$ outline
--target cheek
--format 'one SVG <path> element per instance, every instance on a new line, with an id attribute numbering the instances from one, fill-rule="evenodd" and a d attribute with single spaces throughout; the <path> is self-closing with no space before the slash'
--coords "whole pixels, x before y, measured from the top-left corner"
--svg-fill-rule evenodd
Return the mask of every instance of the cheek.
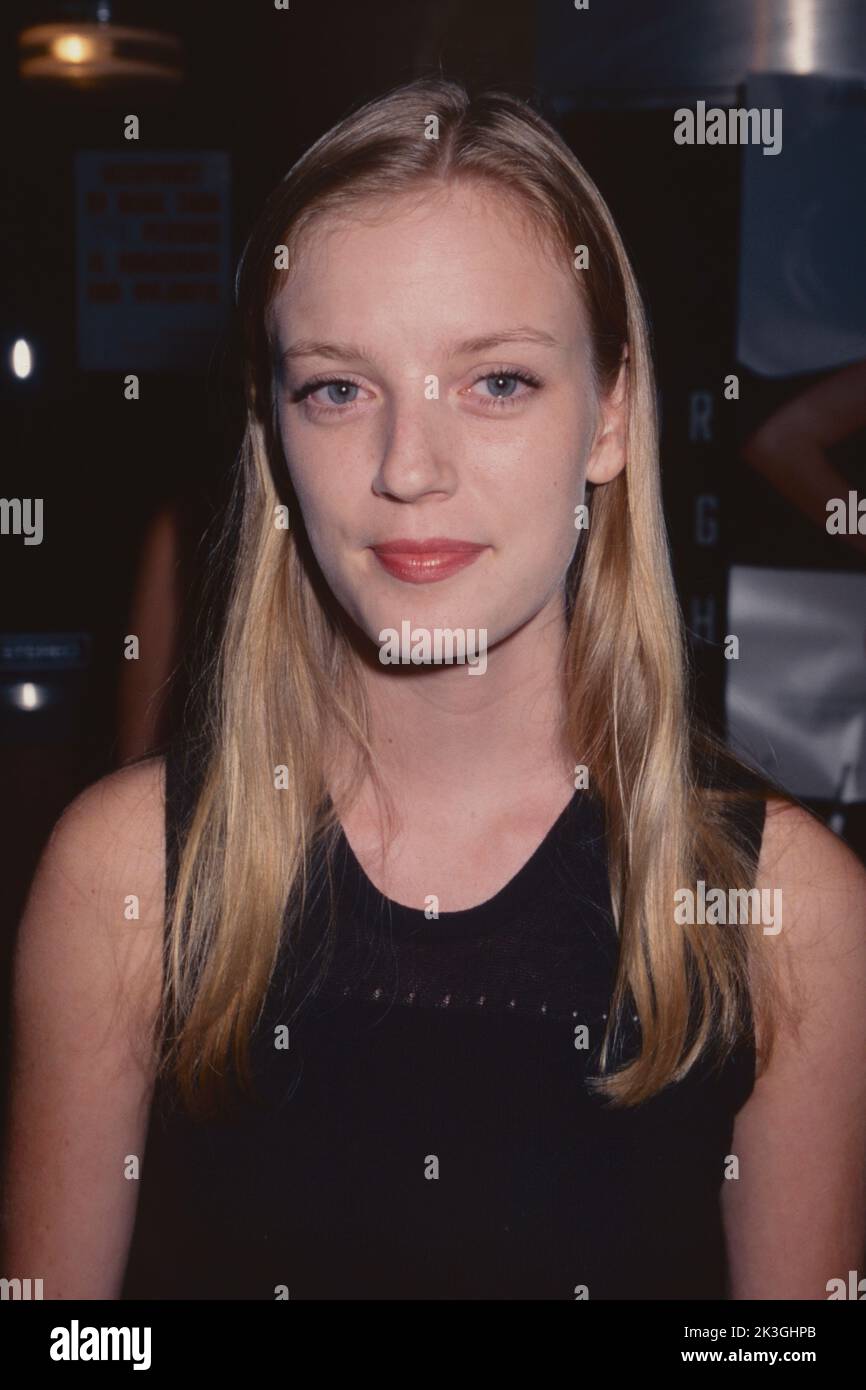
<path id="1" fill-rule="evenodd" d="M 535 452 L 526 456 L 512 473 L 512 484 L 509 508 L 513 524 L 526 534 L 527 540 L 539 549 L 537 560 L 540 566 L 545 563 L 544 550 L 560 554 L 573 544 L 577 535 L 575 527 L 575 508 L 584 501 L 585 481 L 585 466 L 580 445 L 567 442 L 565 438 L 553 439 L 548 437 L 540 442 Z"/>
<path id="2" fill-rule="evenodd" d="M 339 497 L 338 480 L 325 460 L 317 460 L 314 451 L 304 447 L 288 428 L 281 424 L 280 432 L 284 462 L 292 488 L 297 499 L 308 536 L 315 548 L 318 538 L 326 538 L 331 534 L 339 515 L 338 505 Z"/>
<path id="3" fill-rule="evenodd" d="M 299 475 L 294 484 L 304 526 L 311 546 L 323 570 L 332 574 L 333 562 L 342 554 L 344 522 L 343 512 L 330 488 L 323 485 L 322 480 L 298 470 Z"/>

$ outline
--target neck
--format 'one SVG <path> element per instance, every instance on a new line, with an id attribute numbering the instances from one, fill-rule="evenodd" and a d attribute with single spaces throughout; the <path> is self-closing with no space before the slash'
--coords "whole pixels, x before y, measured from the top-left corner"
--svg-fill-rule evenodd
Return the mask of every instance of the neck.
<path id="1" fill-rule="evenodd" d="M 562 735 L 564 707 L 563 656 L 566 628 L 562 594 L 557 594 L 534 618 L 488 651 L 484 674 L 471 674 L 467 665 L 450 665 L 393 667 L 364 663 L 363 672 L 371 714 L 371 741 L 375 768 L 394 805 L 413 819 L 429 815 L 440 820 L 450 807 L 481 817 L 522 800 L 553 795 L 571 786 L 573 758 L 565 747 Z"/>

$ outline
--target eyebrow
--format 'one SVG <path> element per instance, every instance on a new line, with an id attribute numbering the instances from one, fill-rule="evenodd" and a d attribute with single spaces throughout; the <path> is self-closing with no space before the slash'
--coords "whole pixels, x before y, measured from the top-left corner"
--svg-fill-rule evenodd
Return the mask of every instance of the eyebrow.
<path id="1" fill-rule="evenodd" d="M 559 341 L 546 331 L 528 326 L 519 326 L 461 340 L 450 345 L 449 357 L 473 354 L 510 342 L 528 342 L 550 347 L 560 347 Z M 363 346 L 346 343 L 331 343 L 306 339 L 291 343 L 277 355 L 280 364 L 299 357 L 318 356 L 334 359 L 371 360 L 372 356 Z"/>

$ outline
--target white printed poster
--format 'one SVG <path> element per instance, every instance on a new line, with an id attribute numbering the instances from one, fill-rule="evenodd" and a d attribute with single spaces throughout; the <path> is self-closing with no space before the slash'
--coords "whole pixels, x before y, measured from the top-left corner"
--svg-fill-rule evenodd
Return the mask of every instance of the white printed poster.
<path id="1" fill-rule="evenodd" d="M 739 637 L 739 658 L 727 663 L 726 701 L 729 732 L 737 751 L 751 758 L 797 796 L 846 803 L 866 800 L 866 573 L 733 566 L 729 579 L 728 632 Z"/>

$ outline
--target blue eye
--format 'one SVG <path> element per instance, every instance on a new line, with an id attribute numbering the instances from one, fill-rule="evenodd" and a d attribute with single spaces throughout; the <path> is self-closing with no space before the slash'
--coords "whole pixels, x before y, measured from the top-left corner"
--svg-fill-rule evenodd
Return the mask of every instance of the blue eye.
<path id="1" fill-rule="evenodd" d="M 348 382 L 332 382 L 327 384 L 327 389 L 331 402 L 337 405 L 346 403 L 356 398 L 345 393 L 352 392 L 357 393 L 359 388 L 354 383 Z"/>
<path id="2" fill-rule="evenodd" d="M 325 380 L 314 380 L 301 387 L 293 396 L 294 403 L 300 403 L 313 396 L 321 390 L 327 390 L 330 402 L 322 402 L 312 399 L 312 406 L 327 410 L 335 406 L 338 410 L 341 406 L 354 404 L 360 387 L 347 379 L 333 378 Z"/>
<path id="3" fill-rule="evenodd" d="M 359 389 L 357 385 L 348 381 L 333 380 L 315 389 L 326 389 L 329 397 L 330 403 L 338 406 L 343 404 L 352 403 Z M 347 393 L 356 393 L 353 396 Z"/>
<path id="4" fill-rule="evenodd" d="M 473 387 L 483 383 L 487 388 L 492 384 L 493 389 L 484 393 L 484 404 L 516 404 L 526 395 L 540 386 L 539 380 L 527 371 L 514 369 L 516 370 L 501 370 L 486 373 L 473 383 Z M 528 389 L 518 391 L 519 384 Z"/>
<path id="5" fill-rule="evenodd" d="M 496 390 L 495 394 L 502 398 L 509 396 L 513 393 L 517 385 L 517 380 L 516 376 L 509 374 L 495 374 L 482 379 L 487 383 L 492 382 L 496 384 Z M 507 389 L 498 389 L 504 384 Z"/>

